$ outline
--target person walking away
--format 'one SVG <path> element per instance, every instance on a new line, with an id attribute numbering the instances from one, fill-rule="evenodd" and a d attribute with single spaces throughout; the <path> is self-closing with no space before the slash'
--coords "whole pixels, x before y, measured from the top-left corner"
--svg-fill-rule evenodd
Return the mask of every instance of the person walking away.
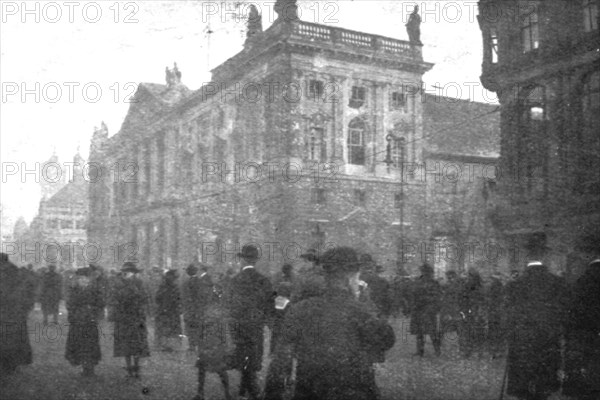
<path id="1" fill-rule="evenodd" d="M 437 323 L 437 316 L 441 308 L 440 303 L 442 294 L 440 285 L 434 278 L 434 270 L 429 264 L 423 264 L 420 268 L 421 276 L 413 283 L 410 320 L 410 333 L 416 335 L 417 343 L 417 350 L 416 355 L 424 357 L 425 335 L 429 335 L 433 345 L 436 356 L 441 355 L 441 339 L 439 335 Z"/>
<path id="2" fill-rule="evenodd" d="M 181 317 L 182 306 L 181 297 L 178 285 L 176 283 L 178 275 L 176 270 L 170 270 L 165 273 L 163 281 L 159 287 L 157 292 L 156 299 L 157 312 L 155 321 L 156 323 L 156 333 L 159 345 L 163 351 L 173 351 L 174 349 L 170 343 L 174 339 L 178 339 L 182 333 L 181 322 Z"/>
<path id="3" fill-rule="evenodd" d="M 521 400 L 546 400 L 552 392 L 559 390 L 560 385 L 558 375 L 561 365 L 561 339 L 566 317 L 565 313 L 567 297 L 567 291 L 560 278 L 550 273 L 542 261 L 548 249 L 545 245 L 545 235 L 535 233 L 528 241 L 529 261 L 523 274 L 514 283 L 511 296 L 512 303 L 508 305 L 511 312 L 510 320 L 508 324 L 509 330 L 507 369 L 507 393 Z"/>
<path id="4" fill-rule="evenodd" d="M 150 356 L 147 334 L 146 314 L 148 297 L 144 290 L 143 283 L 136 275 L 141 271 L 131 262 L 126 262 L 122 268 L 123 278 L 118 284 L 114 292 L 114 296 L 112 300 L 114 317 L 114 357 L 124 357 L 126 362 L 126 368 L 129 377 L 140 378 L 139 358 Z"/>
<path id="5" fill-rule="evenodd" d="M 463 357 L 469 358 L 475 349 L 478 351 L 481 358 L 485 334 L 485 326 L 484 291 L 482 281 L 479 273 L 475 268 L 470 268 L 467 273 L 467 277 L 463 284 L 459 299 L 459 308 L 462 321 L 459 330 L 459 347 Z"/>
<path id="6" fill-rule="evenodd" d="M 210 296 L 204 299 L 201 318 L 201 322 L 195 332 L 197 336 L 194 343 L 197 343 L 198 355 L 196 366 L 198 370 L 198 390 L 194 400 L 204 400 L 204 389 L 206 374 L 210 372 L 218 374 L 222 384 L 226 400 L 231 400 L 228 375 L 227 371 L 233 367 L 232 358 L 235 349 L 233 339 L 231 335 L 234 326 L 226 307 L 224 300 L 223 293 L 218 290 L 217 287 L 211 286 L 214 290 L 210 292 Z"/>
<path id="7" fill-rule="evenodd" d="M 27 316 L 31 309 L 32 295 L 24 283 L 17 266 L 10 262 L 7 254 L 0 252 L 0 323 L 3 333 L 0 343 L 0 373 L 5 374 L 11 374 L 15 372 L 18 366 L 32 364 L 33 360 L 27 325 Z"/>
<path id="8" fill-rule="evenodd" d="M 393 329 L 385 320 L 379 318 L 367 304 L 359 301 L 359 282 L 360 264 L 356 251 L 348 247 L 336 247 L 325 252 L 321 258 L 325 280 L 325 290 L 321 296 L 314 296 L 292 305 L 285 319 L 282 337 L 283 342 L 276 352 L 292 351 L 297 361 L 297 380 L 293 400 L 319 399 L 338 400 L 346 399 L 363 400 L 378 399 L 371 351 L 381 352 L 390 349 L 395 341 Z M 283 394 L 281 389 L 280 392 L 266 393 L 268 399 L 281 399 Z"/>
<path id="9" fill-rule="evenodd" d="M 231 290 L 229 303 L 231 315 L 235 323 L 234 338 L 236 346 L 235 366 L 241 371 L 241 381 L 239 391 L 240 396 L 248 395 L 250 399 L 258 398 L 259 391 L 256 373 L 262 369 L 262 361 L 264 334 L 264 327 L 271 324 L 275 308 L 273 287 L 269 279 L 256 270 L 255 265 L 260 258 L 258 248 L 252 245 L 244 245 L 238 255 L 241 259 L 243 268 L 231 281 Z"/>
<path id="10" fill-rule="evenodd" d="M 579 400 L 600 399 L 600 235 L 591 235 L 584 238 L 578 246 L 578 250 L 583 256 L 584 260 L 588 262 L 587 268 L 575 284 L 572 302 L 570 308 L 567 329 L 566 358 L 566 381 L 563 393 Z"/>
<path id="11" fill-rule="evenodd" d="M 504 332 L 504 321 L 503 323 L 505 290 L 499 273 L 493 273 L 486 297 L 487 303 L 488 335 L 488 341 L 489 349 L 492 359 L 502 357 L 504 350 L 504 341 L 505 337 Z"/>
<path id="12" fill-rule="evenodd" d="M 100 339 L 98 327 L 100 314 L 104 309 L 104 297 L 101 289 L 92 282 L 94 272 L 89 268 L 80 268 L 75 273 L 76 279 L 74 285 L 70 290 L 67 305 L 69 329 L 66 345 L 65 358 L 74 366 L 82 365 L 83 369 L 82 377 L 93 377 L 95 367 L 101 359 Z"/>
<path id="13" fill-rule="evenodd" d="M 43 275 L 41 297 L 41 304 L 43 315 L 43 322 L 45 326 L 48 322 L 48 316 L 52 314 L 54 323 L 58 325 L 59 303 L 61 299 L 62 287 L 62 276 L 56 272 L 56 265 L 49 265 L 48 271 Z"/>

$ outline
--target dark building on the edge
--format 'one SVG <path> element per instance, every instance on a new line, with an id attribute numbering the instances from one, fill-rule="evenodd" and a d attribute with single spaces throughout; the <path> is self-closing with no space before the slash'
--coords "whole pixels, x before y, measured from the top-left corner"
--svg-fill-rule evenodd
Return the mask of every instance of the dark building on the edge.
<path id="1" fill-rule="evenodd" d="M 584 236 L 598 232 L 600 221 L 600 37 L 598 29 L 598 0 L 513 1 L 479 0 L 479 21 L 484 41 L 484 52 L 482 82 L 486 88 L 497 93 L 501 106 L 501 151 L 500 162 L 502 177 L 499 181 L 499 197 L 498 220 L 507 239 L 521 245 L 535 232 L 545 234 L 547 245 L 552 249 L 549 262 L 555 271 L 578 274 L 581 266 L 574 262 L 576 243 Z"/>
<path id="2" fill-rule="evenodd" d="M 422 45 L 380 36 L 279 17 L 267 31 L 252 23 L 243 50 L 213 70 L 212 82 L 193 92 L 183 85 L 177 66 L 166 71 L 167 85 L 141 83 L 120 131 L 109 138 L 106 125 L 94 132 L 89 161 L 103 166 L 102 178 L 90 185 L 89 241 L 107 246 L 102 263 L 112 267 L 134 253 L 143 266 L 181 268 L 197 257 L 219 267 L 229 266 L 242 245 L 251 242 L 261 245 L 265 267 L 275 270 L 287 259 L 294 259 L 305 249 L 335 243 L 349 244 L 369 253 L 393 275 L 403 254 L 409 272 L 421 262 L 421 244 L 433 241 L 494 240 L 496 232 L 485 223 L 494 188 L 484 178 L 461 184 L 461 180 L 445 179 L 448 163 L 495 163 L 500 149 L 497 106 L 421 95 L 422 74 L 434 66 L 422 60 Z M 437 269 L 465 267 L 465 262 L 436 260 Z M 477 119 L 474 133 L 464 125 Z M 257 179 L 257 165 L 261 164 L 261 179 Z M 423 166 L 430 161 L 439 165 Z"/>

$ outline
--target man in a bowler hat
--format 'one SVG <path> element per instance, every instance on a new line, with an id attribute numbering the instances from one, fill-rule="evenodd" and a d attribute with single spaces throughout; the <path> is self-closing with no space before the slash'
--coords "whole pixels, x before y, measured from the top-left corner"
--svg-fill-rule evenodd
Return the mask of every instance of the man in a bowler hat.
<path id="1" fill-rule="evenodd" d="M 507 364 L 507 374 L 508 380 L 507 393 L 522 400 L 545 400 L 553 392 L 559 389 L 560 385 L 558 374 L 561 364 L 561 341 L 565 316 L 566 303 L 568 299 L 567 291 L 562 279 L 551 273 L 544 264 L 544 258 L 549 249 L 546 245 L 546 239 L 544 233 L 533 233 L 527 242 L 528 260 L 525 271 L 514 283 L 513 292 L 508 300 L 510 313 L 507 327 L 509 331 L 509 348 Z"/>
<path id="2" fill-rule="evenodd" d="M 250 399 L 258 399 L 259 391 L 256 373 L 262 368 L 263 339 L 264 326 L 271 323 L 275 309 L 273 288 L 269 279 L 256 270 L 255 265 L 260 258 L 259 249 L 253 245 L 244 245 L 238 255 L 241 259 L 242 269 L 232 280 L 230 294 L 230 308 L 231 316 L 235 322 L 234 340 L 236 344 L 235 364 L 237 368 L 241 370 L 241 381 L 239 391 L 240 396 L 248 395 Z"/>

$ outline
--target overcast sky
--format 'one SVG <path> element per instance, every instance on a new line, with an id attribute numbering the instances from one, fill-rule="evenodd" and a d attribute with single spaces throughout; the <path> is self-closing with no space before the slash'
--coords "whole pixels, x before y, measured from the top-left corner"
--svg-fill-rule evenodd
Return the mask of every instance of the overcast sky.
<path id="1" fill-rule="evenodd" d="M 222 3 L 191 0 L 118 2 L 112 0 L 72 2 L 1 1 L 2 19 L 0 35 L 2 92 L 0 126 L 0 145 L 4 172 L 12 162 L 33 169 L 35 163 L 47 160 L 55 149 L 61 163 L 70 161 L 80 145 L 82 157 L 87 158 L 93 128 L 105 120 L 111 136 L 118 131 L 128 109 L 126 101 L 140 82 L 165 83 L 165 67 L 176 61 L 183 75 L 183 83 L 195 90 L 210 79 L 209 70 L 241 50 L 245 35 L 243 22 L 225 13 L 225 9 L 234 10 L 233 2 Z M 436 64 L 423 78 L 429 87 L 436 85 L 446 86 L 445 95 L 472 99 L 469 86 L 475 84 L 475 100 L 486 100 L 478 78 L 481 72 L 481 35 L 476 18 L 476 1 L 386 1 L 372 0 L 300 1 L 302 20 L 408 40 L 404 25 L 414 4 L 420 5 L 423 22 L 421 26 L 425 60 Z M 3 224 L 23 215 L 29 223 L 37 212 L 40 194 L 34 175 L 27 175 L 25 181 L 18 175 L 3 177 L 0 199 L 6 213 Z M 271 25 L 274 14 L 272 10 L 273 1 L 258 0 L 265 30 Z M 212 33 L 209 46 L 206 33 L 208 14 L 213 14 L 210 18 Z M 23 98 L 23 88 L 32 91 Z M 462 88 L 459 94 L 456 83 Z"/>

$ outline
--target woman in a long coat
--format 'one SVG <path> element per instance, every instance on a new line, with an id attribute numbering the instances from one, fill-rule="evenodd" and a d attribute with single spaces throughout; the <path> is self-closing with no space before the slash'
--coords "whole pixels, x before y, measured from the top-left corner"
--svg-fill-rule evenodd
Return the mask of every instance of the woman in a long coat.
<path id="1" fill-rule="evenodd" d="M 104 308 L 103 294 L 96 285 L 91 284 L 91 270 L 88 268 L 81 268 L 76 271 L 76 279 L 75 284 L 70 290 L 67 304 L 69 327 L 69 333 L 67 339 L 65 357 L 73 366 L 83 365 L 83 376 L 92 376 L 94 373 L 94 366 L 97 365 L 101 358 L 101 353 L 99 340 L 98 321 L 99 312 Z"/>
<path id="2" fill-rule="evenodd" d="M 114 357 L 125 357 L 127 371 L 130 377 L 139 378 L 139 358 L 150 356 L 147 334 L 146 313 L 148 306 L 148 299 L 141 280 L 135 275 L 140 272 L 132 262 L 126 262 L 122 268 L 123 278 L 116 285 L 113 295 L 112 304 L 114 324 Z"/>
<path id="3" fill-rule="evenodd" d="M 176 282 L 178 273 L 174 270 L 169 270 L 165 275 L 163 281 L 159 287 L 157 292 L 156 299 L 157 312 L 156 317 L 156 332 L 159 344 L 167 351 L 173 351 L 166 343 L 167 339 L 178 338 L 182 333 L 181 321 L 180 316 L 182 312 L 182 304 L 180 291 Z"/>

